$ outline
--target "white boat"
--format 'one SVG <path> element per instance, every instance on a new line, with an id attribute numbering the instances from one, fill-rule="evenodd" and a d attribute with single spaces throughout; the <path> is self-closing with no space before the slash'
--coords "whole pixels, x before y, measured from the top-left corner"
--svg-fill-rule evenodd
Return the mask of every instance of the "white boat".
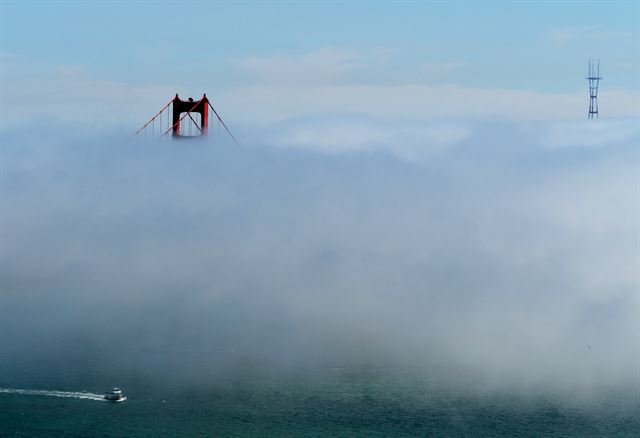
<path id="1" fill-rule="evenodd" d="M 107 400 L 111 401 L 118 402 L 126 400 L 126 397 L 124 397 L 121 389 L 116 387 L 115 387 L 108 391 L 106 392 L 104 398 Z"/>

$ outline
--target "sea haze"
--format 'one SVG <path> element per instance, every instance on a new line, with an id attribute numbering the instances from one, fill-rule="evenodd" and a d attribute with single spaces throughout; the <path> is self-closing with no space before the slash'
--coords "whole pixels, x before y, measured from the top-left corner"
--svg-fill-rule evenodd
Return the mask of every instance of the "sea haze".
<path id="1" fill-rule="evenodd" d="M 435 124 L 419 128 L 407 125 L 382 136 L 385 126 L 366 119 L 349 124 L 358 132 L 332 131 L 323 139 L 323 122 L 299 120 L 264 132 L 240 130 L 241 146 L 215 138 L 204 141 L 155 141 L 110 134 L 51 135 L 49 128 L 34 133 L 2 133 L 0 241 L 0 431 L 29 435 L 69 431 L 78 435 L 116 426 L 125 434 L 269 434 L 456 435 L 503 434 L 575 436 L 630 435 L 640 427 L 638 308 L 638 188 L 637 123 L 627 120 L 603 121 L 595 132 L 583 124 Z M 93 402 L 92 397 L 115 385 L 122 386 L 130 399 L 117 405 Z M 343 140 L 350 143 L 344 148 L 327 146 Z M 73 395 L 36 393 L 59 390 Z"/>

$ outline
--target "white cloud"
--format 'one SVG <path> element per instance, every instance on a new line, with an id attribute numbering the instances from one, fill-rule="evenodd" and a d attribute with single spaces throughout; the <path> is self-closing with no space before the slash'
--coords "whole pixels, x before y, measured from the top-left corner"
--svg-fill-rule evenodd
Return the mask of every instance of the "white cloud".
<path id="1" fill-rule="evenodd" d="M 564 27 L 551 30 L 547 33 L 547 36 L 553 44 L 559 47 L 565 46 L 574 40 L 583 38 L 590 33 L 596 30 L 598 26 L 574 26 L 572 27 Z"/>
<path id="2" fill-rule="evenodd" d="M 334 116 L 340 114 L 357 114 L 382 119 L 430 120 L 453 119 L 477 119 L 492 120 L 499 119 L 517 121 L 572 119 L 584 118 L 585 112 L 585 101 L 588 97 L 585 92 L 567 93 L 542 93 L 533 91 L 473 88 L 450 85 L 438 86 L 423 84 L 331 84 L 301 85 L 265 84 L 233 88 L 219 96 L 218 101 L 223 102 L 225 110 L 236 120 L 241 119 L 250 123 L 269 124 L 306 116 Z M 637 92 L 603 90 L 600 95 L 607 100 L 607 109 L 602 111 L 605 117 L 628 117 L 637 115 Z"/>
<path id="3" fill-rule="evenodd" d="M 419 82 L 386 81 L 372 81 L 367 72 L 375 69 L 383 70 L 392 49 L 379 49 L 361 53 L 336 49 L 325 49 L 297 57 L 249 58 L 239 61 L 241 68 L 259 78 L 217 91 L 212 97 L 221 113 L 234 126 L 269 126 L 293 119 L 326 118 L 351 115 L 403 124 L 412 121 L 423 123 L 445 120 L 470 120 L 551 121 L 583 118 L 587 101 L 586 91 L 567 93 L 545 93 L 527 90 L 479 88 Z M 177 91 L 186 93 L 203 91 L 184 84 L 140 84 L 99 78 L 80 66 L 50 66 L 9 55 L 3 62 L 3 80 L 0 84 L 0 108 L 5 126 L 37 117 L 99 125 L 114 123 L 130 124 L 133 130 L 141 125 Z M 638 117 L 638 91 L 602 89 L 602 118 Z M 452 63 L 424 64 L 423 68 L 435 75 L 454 72 L 462 64 Z"/>
<path id="4" fill-rule="evenodd" d="M 286 124 L 278 129 L 270 142 L 276 146 L 310 149 L 326 153 L 338 153 L 354 151 L 386 151 L 401 159 L 411 161 L 428 157 L 442 149 L 457 144 L 468 136 L 470 129 L 465 125 L 449 123 L 390 123 L 377 120 L 351 117 L 351 118 L 305 120 Z"/>
<path id="5" fill-rule="evenodd" d="M 350 73 L 363 70 L 379 64 L 387 59 L 392 49 L 380 49 L 365 51 L 358 51 L 336 48 L 325 48 L 310 52 L 297 57 L 281 55 L 269 56 L 252 56 L 238 60 L 237 64 L 242 71 L 259 80 L 270 83 L 288 84 L 311 83 L 328 83 L 345 78 Z"/>
<path id="6" fill-rule="evenodd" d="M 383 71 L 389 68 L 389 56 L 394 51 L 387 49 L 359 52 L 351 50 L 323 49 L 296 58 L 279 56 L 243 59 L 239 61 L 240 68 L 261 79 L 223 91 L 217 98 L 234 119 L 248 123 L 269 125 L 290 119 L 316 117 L 332 117 L 345 114 L 357 115 L 385 120 L 389 119 L 430 121 L 442 119 L 470 119 L 525 121 L 533 121 L 584 118 L 586 91 L 567 93 L 540 92 L 528 90 L 468 87 L 452 84 L 443 85 L 434 83 L 450 76 L 465 65 L 460 62 L 426 62 L 415 68 L 421 71 L 420 82 L 399 80 L 372 80 L 366 73 L 371 70 Z M 607 102 L 606 117 L 628 117 L 637 115 L 638 93 L 625 90 L 602 90 L 601 95 Z M 564 29 L 557 34 L 565 39 L 577 32 Z"/>
<path id="7" fill-rule="evenodd" d="M 353 68 L 357 60 L 352 54 L 345 51 L 327 49 L 309 53 L 297 58 L 286 56 L 260 57 L 253 56 L 239 60 L 238 65 L 245 71 L 261 79 L 278 83 L 328 81 L 338 78 Z"/>
<path id="8" fill-rule="evenodd" d="M 83 66 L 71 65 L 52 66 L 15 56 L 2 63 L 3 79 L 0 83 L 0 109 L 4 125 L 19 124 L 31 119 L 77 122 L 81 125 L 101 126 L 116 123 L 130 123 L 134 126 L 141 125 L 153 115 L 153 111 L 162 108 L 180 87 L 168 84 L 138 84 L 97 78 Z"/>
<path id="9" fill-rule="evenodd" d="M 575 42 L 586 41 L 602 41 L 620 39 L 628 39 L 632 37 L 632 32 L 622 31 L 603 30 L 600 26 L 591 25 L 589 26 L 569 26 L 553 29 L 547 32 L 546 36 L 550 40 L 552 44 L 558 47 L 563 47 Z"/>
<path id="10" fill-rule="evenodd" d="M 633 137 L 638 135 L 640 126 L 636 120 L 585 120 L 560 123 L 554 123 L 546 127 L 542 136 L 541 143 L 545 146 L 551 148 L 574 147 L 603 147 L 608 145 L 617 144 L 630 141 Z"/>
<path id="11" fill-rule="evenodd" d="M 465 64 L 460 62 L 441 62 L 437 63 L 424 63 L 421 65 L 421 69 L 428 79 L 445 79 L 454 73 L 459 71 Z"/>

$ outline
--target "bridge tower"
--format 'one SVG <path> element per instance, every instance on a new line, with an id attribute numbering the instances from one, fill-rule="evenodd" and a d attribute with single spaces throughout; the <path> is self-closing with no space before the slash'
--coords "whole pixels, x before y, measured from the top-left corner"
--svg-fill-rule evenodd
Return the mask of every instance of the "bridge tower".
<path id="1" fill-rule="evenodd" d="M 184 117 L 188 116 L 198 129 L 200 133 L 195 136 L 207 136 L 209 125 L 209 102 L 205 93 L 201 99 L 195 102 L 192 97 L 185 101 L 181 100 L 177 93 L 172 101 L 172 133 L 173 137 L 177 137 L 186 136 L 186 133 L 183 133 L 181 127 L 182 123 L 180 123 Z M 200 115 L 200 123 L 192 117 L 193 112 Z"/>
<path id="2" fill-rule="evenodd" d="M 209 133 L 209 126 L 217 124 L 217 132 L 220 133 L 221 126 L 231 139 L 237 144 L 238 142 L 209 100 L 205 93 L 201 99 L 196 101 L 192 98 L 183 101 L 176 92 L 175 97 L 171 100 L 145 124 L 135 132 L 135 135 L 140 135 L 164 138 L 170 131 L 173 138 L 189 138 L 206 137 Z"/>

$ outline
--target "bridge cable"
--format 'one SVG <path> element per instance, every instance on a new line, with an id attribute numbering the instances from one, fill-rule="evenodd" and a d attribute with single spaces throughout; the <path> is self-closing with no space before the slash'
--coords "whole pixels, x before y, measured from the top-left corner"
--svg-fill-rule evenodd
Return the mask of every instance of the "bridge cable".
<path id="1" fill-rule="evenodd" d="M 226 131 L 233 140 L 237 145 L 241 145 L 240 144 L 231 132 L 219 115 L 215 109 L 209 101 L 207 102 L 217 117 L 219 122 L 222 124 Z"/>
<path id="2" fill-rule="evenodd" d="M 173 100 L 173 99 L 163 107 L 156 115 L 143 126 L 139 129 L 136 131 L 134 135 L 136 135 L 142 131 L 144 129 L 151 123 L 155 120 L 155 118 L 163 112 L 168 106 L 172 104 Z"/>

